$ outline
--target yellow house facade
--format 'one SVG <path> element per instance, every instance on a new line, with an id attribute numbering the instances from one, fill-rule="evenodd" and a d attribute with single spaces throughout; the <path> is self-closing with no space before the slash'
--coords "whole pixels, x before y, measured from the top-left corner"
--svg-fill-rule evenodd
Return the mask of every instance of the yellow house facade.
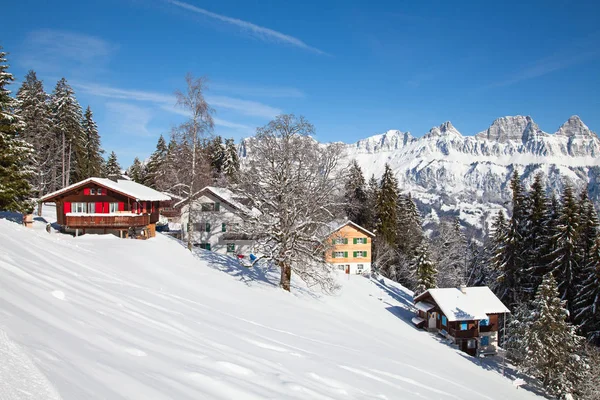
<path id="1" fill-rule="evenodd" d="M 339 270 L 349 274 L 359 274 L 371 271 L 372 249 L 372 240 L 375 235 L 371 232 L 351 221 L 349 221 L 337 228 L 329 235 L 328 240 L 329 247 L 325 254 L 326 262 L 335 265 Z"/>

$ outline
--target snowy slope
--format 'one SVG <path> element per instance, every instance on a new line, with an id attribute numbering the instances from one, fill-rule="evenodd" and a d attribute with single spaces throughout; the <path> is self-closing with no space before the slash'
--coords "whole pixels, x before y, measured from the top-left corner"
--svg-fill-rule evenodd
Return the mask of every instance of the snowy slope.
<path id="1" fill-rule="evenodd" d="M 145 241 L 123 240 L 114 237 L 89 235 L 78 238 L 45 232 L 40 222 L 31 230 L 0 219 L 0 330 L 30 358 L 63 399 L 470 399 L 524 399 L 536 397 L 526 390 L 517 390 L 498 372 L 478 366 L 481 361 L 469 357 L 410 325 L 410 292 L 386 280 L 384 286 L 359 276 L 341 277 L 342 290 L 334 296 L 319 295 L 295 281 L 292 295 L 276 288 L 277 275 L 260 269 L 242 269 L 229 258 L 202 250 L 194 257 L 177 242 L 164 236 Z M 20 383 L 18 377 L 0 381 L 0 398 L 17 399 L 3 394 Z"/>

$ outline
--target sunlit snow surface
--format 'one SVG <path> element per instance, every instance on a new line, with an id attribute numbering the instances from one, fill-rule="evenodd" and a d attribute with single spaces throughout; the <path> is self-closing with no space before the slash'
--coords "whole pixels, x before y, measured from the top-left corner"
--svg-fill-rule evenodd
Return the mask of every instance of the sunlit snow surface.
<path id="1" fill-rule="evenodd" d="M 31 230 L 5 220 L 0 220 L 0 357 L 0 399 L 54 399 L 56 391 L 63 399 L 496 399 L 523 399 L 536 397 L 524 388 L 518 390 L 495 369 L 482 367 L 480 361 L 464 355 L 426 332 L 416 330 L 410 323 L 410 292 L 386 280 L 383 285 L 359 276 L 340 276 L 341 291 L 330 297 L 294 281 L 291 295 L 277 288 L 277 272 L 239 267 L 233 259 L 200 250 L 193 256 L 176 241 L 162 236 L 144 242 L 92 235 L 77 238 L 46 231 L 40 221 Z"/>

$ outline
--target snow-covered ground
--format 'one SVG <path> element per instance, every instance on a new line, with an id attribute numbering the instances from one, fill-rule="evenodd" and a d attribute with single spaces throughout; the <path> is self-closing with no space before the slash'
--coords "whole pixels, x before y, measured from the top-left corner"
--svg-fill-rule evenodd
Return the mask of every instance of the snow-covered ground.
<path id="1" fill-rule="evenodd" d="M 333 296 L 323 295 L 295 282 L 290 295 L 277 288 L 277 272 L 239 267 L 231 258 L 200 250 L 193 256 L 176 241 L 162 235 L 146 241 L 125 240 L 110 236 L 87 235 L 77 238 L 44 231 L 45 224 L 38 221 L 31 230 L 0 218 L 0 399 L 55 399 L 57 393 L 64 399 L 439 399 L 524 399 L 536 397 L 529 390 L 517 390 L 510 381 L 489 365 L 463 354 L 410 324 L 410 292 L 389 281 L 377 282 L 358 276 L 340 276 L 341 291 Z"/>

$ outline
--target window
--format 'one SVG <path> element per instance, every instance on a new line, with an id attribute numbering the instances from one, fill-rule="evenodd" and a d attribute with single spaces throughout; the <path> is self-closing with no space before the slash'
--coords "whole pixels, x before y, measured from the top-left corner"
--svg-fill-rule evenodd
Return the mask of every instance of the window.
<path id="1" fill-rule="evenodd" d="M 338 269 L 344 271 L 345 271 L 346 266 L 344 265 L 340 265 L 342 264 L 338 265 Z"/>
<path id="2" fill-rule="evenodd" d="M 348 239 L 346 238 L 336 238 L 332 240 L 332 242 L 334 245 L 339 244 L 348 244 Z"/>
<path id="3" fill-rule="evenodd" d="M 332 255 L 333 258 L 347 258 L 348 253 L 343 251 L 334 251 Z"/>
<path id="4" fill-rule="evenodd" d="M 96 207 L 95 209 L 96 203 L 88 203 L 87 205 L 88 213 L 96 213 Z"/>
<path id="5" fill-rule="evenodd" d="M 118 212 L 118 202 L 113 202 L 109 203 L 109 213 L 114 213 Z"/>
<path id="6" fill-rule="evenodd" d="M 480 321 L 480 326 L 489 326 L 489 319 L 484 319 Z"/>
<path id="7" fill-rule="evenodd" d="M 353 254 L 354 257 L 357 258 L 367 257 L 367 251 L 354 251 Z"/>
<path id="8" fill-rule="evenodd" d="M 227 227 L 226 223 L 222 223 L 222 232 L 226 232 L 227 231 Z"/>
<path id="9" fill-rule="evenodd" d="M 353 241 L 354 244 L 367 244 L 367 238 L 354 238 Z"/>
<path id="10" fill-rule="evenodd" d="M 357 264 L 357 269 L 359 272 L 363 270 L 364 266 L 363 264 Z"/>
<path id="11" fill-rule="evenodd" d="M 103 190 L 102 188 L 98 188 L 96 192 L 98 194 L 96 195 L 101 195 L 103 194 Z"/>
<path id="12" fill-rule="evenodd" d="M 482 336 L 480 342 L 482 346 L 489 346 L 490 342 L 489 340 L 489 336 Z"/>
<path id="13" fill-rule="evenodd" d="M 442 316 L 442 325 L 447 326 L 447 318 L 444 316 Z"/>
<path id="14" fill-rule="evenodd" d="M 96 190 L 93 188 L 91 188 L 90 191 L 90 195 L 94 195 L 96 194 Z"/>
<path id="15" fill-rule="evenodd" d="M 220 211 L 220 204 L 219 202 L 215 202 L 214 205 L 214 210 L 216 211 Z"/>
<path id="16" fill-rule="evenodd" d="M 215 209 L 215 203 L 202 203 L 201 206 L 201 211 L 206 212 L 210 211 L 214 211 Z"/>
<path id="17" fill-rule="evenodd" d="M 475 339 L 469 339 L 467 342 L 467 348 L 470 349 L 475 349 L 477 347 L 477 343 Z"/>
<path id="18" fill-rule="evenodd" d="M 195 243 L 194 246 L 199 247 L 202 249 L 210 251 L 211 250 L 211 246 L 210 243 L 203 242 L 201 243 Z"/>
<path id="19" fill-rule="evenodd" d="M 231 253 L 235 252 L 235 243 L 227 243 L 227 252 L 231 252 Z"/>
<path id="20" fill-rule="evenodd" d="M 71 206 L 71 212 L 74 213 L 87 213 L 87 203 L 77 202 L 73 202 Z"/>
<path id="21" fill-rule="evenodd" d="M 468 323 L 461 323 L 459 326 L 459 330 L 465 331 L 468 330 Z"/>
<path id="22" fill-rule="evenodd" d="M 210 223 L 206 222 L 205 225 L 205 232 L 209 232 L 211 231 L 211 227 Z"/>

